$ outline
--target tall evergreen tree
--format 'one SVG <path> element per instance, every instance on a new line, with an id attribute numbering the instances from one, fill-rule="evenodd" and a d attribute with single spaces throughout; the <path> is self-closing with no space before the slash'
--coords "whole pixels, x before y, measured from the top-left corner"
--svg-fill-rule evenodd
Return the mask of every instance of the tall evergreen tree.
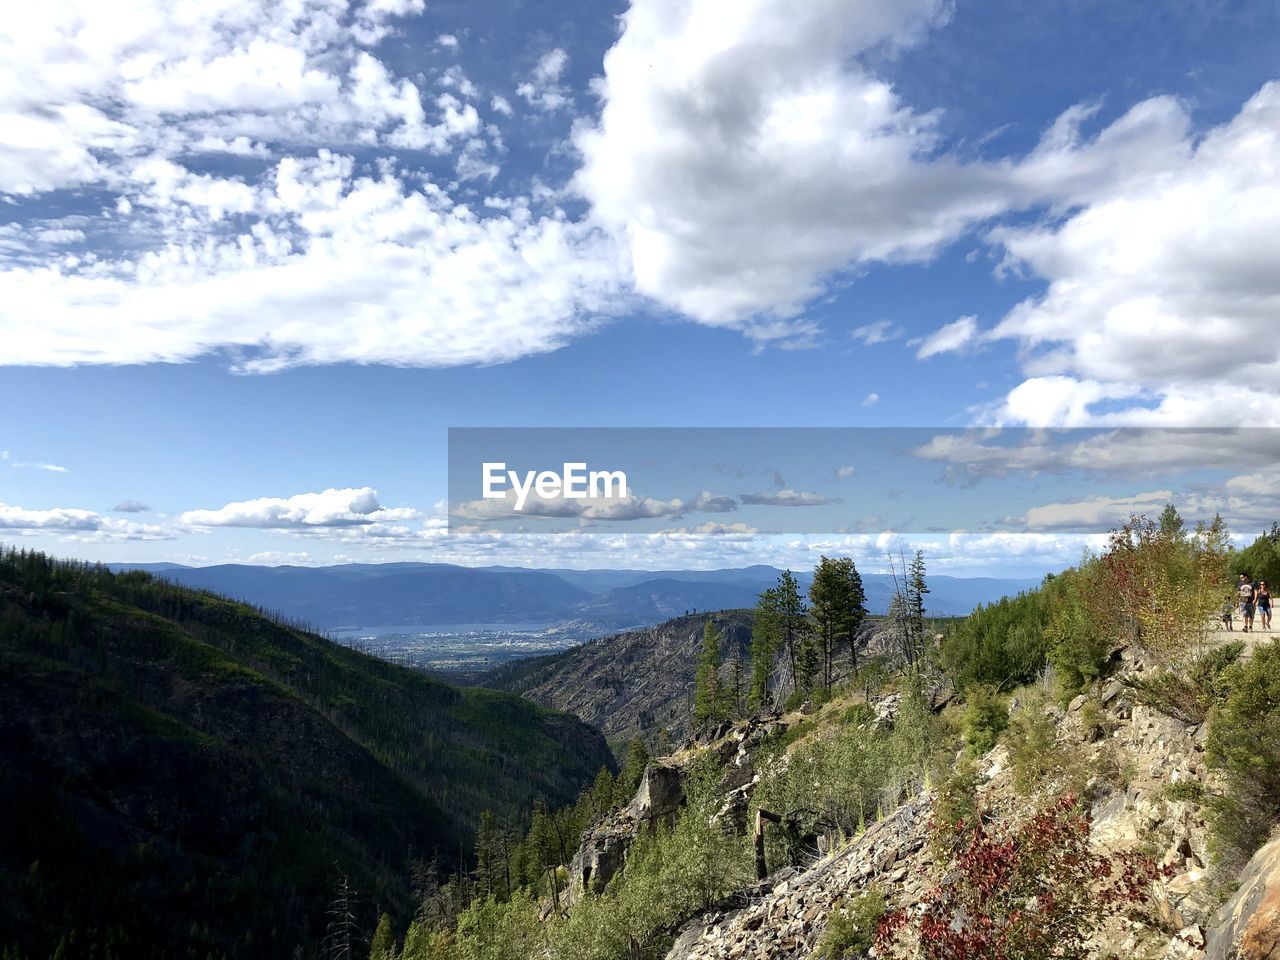
<path id="1" fill-rule="evenodd" d="M 799 669 L 803 668 L 802 657 L 804 644 L 808 635 L 807 608 L 801 596 L 797 581 L 790 570 L 786 570 L 780 575 L 777 586 L 777 606 L 783 646 L 787 653 L 793 682 L 793 692 L 801 689 Z"/>
<path id="2" fill-rule="evenodd" d="M 774 661 L 782 645 L 782 631 L 777 592 L 776 588 L 768 588 L 759 595 L 754 615 L 750 653 L 751 659 L 751 676 L 749 698 L 749 705 L 752 710 L 759 710 L 770 706 L 769 680 L 772 674 Z"/>
<path id="3" fill-rule="evenodd" d="M 1173 540 L 1181 540 L 1185 534 L 1185 524 L 1175 507 L 1172 503 L 1167 503 L 1163 509 L 1158 520 L 1160 533 L 1167 538 Z"/>
<path id="4" fill-rule="evenodd" d="M 649 750 L 641 738 L 637 737 L 630 741 L 623 767 L 618 777 L 616 788 L 620 802 L 628 803 L 639 786 L 644 770 L 651 758 Z"/>
<path id="5" fill-rule="evenodd" d="M 853 670 L 857 669 L 857 651 L 861 629 L 866 616 L 865 593 L 861 578 L 851 558 L 828 558 L 823 556 L 817 565 L 809 592 L 811 616 L 814 636 L 820 656 L 823 686 L 829 689 L 834 679 L 834 664 L 837 653 L 842 646 L 847 646 Z"/>
<path id="6" fill-rule="evenodd" d="M 695 725 L 724 720 L 725 697 L 720 682 L 721 655 L 720 650 L 721 634 L 709 617 L 704 626 L 703 641 L 696 668 L 695 679 L 694 713 L 693 717 Z"/>

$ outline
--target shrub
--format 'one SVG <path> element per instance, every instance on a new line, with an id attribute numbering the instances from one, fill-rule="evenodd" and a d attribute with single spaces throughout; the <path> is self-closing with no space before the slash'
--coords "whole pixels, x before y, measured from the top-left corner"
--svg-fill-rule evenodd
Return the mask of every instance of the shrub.
<path id="1" fill-rule="evenodd" d="M 939 784 L 934 804 L 931 842 L 936 858 L 944 862 L 953 854 L 957 839 L 976 824 L 980 815 L 977 793 L 981 778 L 976 765 L 971 757 L 965 755 Z"/>
<path id="2" fill-rule="evenodd" d="M 1234 641 L 1212 649 L 1193 659 L 1185 668 L 1171 667 L 1159 670 L 1147 677 L 1137 676 L 1123 679 L 1136 701 L 1186 723 L 1199 724 L 1207 719 L 1214 704 L 1223 694 L 1224 672 L 1241 657 L 1245 647 L 1244 642 Z"/>
<path id="3" fill-rule="evenodd" d="M 1214 834 L 1218 853 L 1229 862 L 1246 858 L 1268 838 L 1272 824 L 1280 817 L 1280 646 L 1274 641 L 1255 648 L 1252 659 L 1229 668 L 1220 679 L 1226 698 L 1212 712 L 1206 754 L 1211 765 L 1224 773 L 1225 793 L 1212 801 Z"/>
<path id="4" fill-rule="evenodd" d="M 1082 960 L 1091 955 L 1087 943 L 1111 918 L 1134 915 L 1145 904 L 1150 886 L 1160 871 L 1150 859 L 1130 850 L 1107 857 L 1094 852 L 1089 845 L 1090 822 L 1075 796 L 1069 794 L 1059 798 L 1023 824 L 992 833 L 978 821 L 971 829 L 967 843 L 950 863 L 943 882 L 927 894 L 918 908 L 895 910 L 883 916 L 874 939 L 878 956 L 932 960 L 1041 960 L 1046 957 Z"/>
<path id="5" fill-rule="evenodd" d="M 1009 717 L 1006 705 L 993 689 L 984 685 L 976 685 L 969 688 L 963 722 L 964 739 L 971 755 L 982 755 L 994 747 L 1000 735 L 1008 725 Z"/>
<path id="6" fill-rule="evenodd" d="M 829 916 L 826 928 L 813 955 L 814 960 L 851 960 L 865 956 L 873 945 L 876 929 L 886 910 L 885 895 L 876 887 L 872 887 L 853 899 L 846 898 L 837 902 Z"/>
<path id="7" fill-rule="evenodd" d="M 1022 708 L 1015 712 L 1005 733 L 1005 742 L 1010 754 L 1015 788 L 1022 794 L 1029 793 L 1050 773 L 1064 768 L 1064 752 L 1057 744 L 1055 719 L 1048 711 L 1048 705 L 1043 695 L 1035 694 L 1028 697 Z"/>

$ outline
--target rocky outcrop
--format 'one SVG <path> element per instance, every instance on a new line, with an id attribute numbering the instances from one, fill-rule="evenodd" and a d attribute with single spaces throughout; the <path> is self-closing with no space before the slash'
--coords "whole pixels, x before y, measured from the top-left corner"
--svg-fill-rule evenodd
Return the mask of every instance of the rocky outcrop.
<path id="1" fill-rule="evenodd" d="M 1209 960 L 1280 960 L 1280 837 L 1265 845 L 1253 856 L 1240 875 L 1238 890 L 1213 918 L 1206 950 Z"/>
<path id="2" fill-rule="evenodd" d="M 673 824 L 685 800 L 685 785 L 694 756 L 710 756 L 724 771 L 717 790 L 724 799 L 720 812 L 722 820 L 740 833 L 745 831 L 750 796 L 757 779 L 752 758 L 755 750 L 768 735 L 785 731 L 787 725 L 774 715 L 730 725 L 726 732 L 705 743 L 691 745 L 672 758 L 651 763 L 646 767 L 635 795 L 626 806 L 609 814 L 586 831 L 569 867 L 569 894 L 572 901 L 583 892 L 600 892 L 624 867 L 628 848 L 637 836 L 660 823 Z"/>
<path id="3" fill-rule="evenodd" d="M 921 896 L 930 876 L 919 864 L 925 846 L 932 796 L 925 793 L 903 804 L 891 815 L 874 824 L 850 844 L 802 871 L 788 869 L 771 877 L 771 884 L 746 906 L 734 910 L 704 914 L 685 925 L 666 960 L 798 960 L 813 952 L 836 902 L 878 883 L 905 903 Z"/>

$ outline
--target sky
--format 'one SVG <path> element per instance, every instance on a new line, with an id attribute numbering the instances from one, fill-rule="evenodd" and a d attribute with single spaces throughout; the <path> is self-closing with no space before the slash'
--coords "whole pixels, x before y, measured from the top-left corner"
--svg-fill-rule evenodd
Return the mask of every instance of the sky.
<path id="1" fill-rule="evenodd" d="M 1047 466 L 1025 434 L 1011 463 L 1037 477 L 1054 476 L 1041 507 L 1073 503 L 1102 525 L 1170 499 L 1190 515 L 1221 508 L 1242 532 L 1279 513 L 1278 444 L 1280 375 L 1280 8 L 1271 3 L 975 2 L 924 0 L 637 0 L 627 3 L 294 0 L 289 3 L 59 0 L 17 10 L 0 23 L 0 414 L 0 541 L 93 560 L 296 563 L 405 560 L 657 568 L 812 562 L 820 552 L 851 552 L 875 567 L 892 548 L 923 544 L 940 571 L 1037 573 L 1073 562 L 1099 535 L 1059 529 L 847 532 L 854 522 L 803 537 L 756 527 L 700 533 L 724 517 L 684 510 L 667 528 L 584 527 L 553 537 L 447 526 L 449 427 L 927 427 L 974 430 L 954 470 L 997 428 L 1244 428 L 1203 442 L 1220 469 L 1212 478 L 1150 475 L 1152 444 L 1111 442 L 1106 462 Z M 1193 435 L 1156 432 L 1177 459 Z M 934 462 L 939 503 L 957 488 Z"/>

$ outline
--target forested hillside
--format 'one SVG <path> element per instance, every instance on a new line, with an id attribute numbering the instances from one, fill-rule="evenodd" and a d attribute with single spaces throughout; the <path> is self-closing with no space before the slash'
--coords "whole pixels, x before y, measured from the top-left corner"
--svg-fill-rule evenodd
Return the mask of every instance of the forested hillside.
<path id="1" fill-rule="evenodd" d="M 576 719 L 494 690 L 461 690 L 356 652 L 216 596 L 161 582 L 140 571 L 121 574 L 10 550 L 0 558 L 0 887 L 0 951 L 13 946 L 26 958 L 131 957 L 283 957 L 319 955 L 337 898 L 363 928 L 380 909 L 407 920 L 428 861 L 467 862 L 483 810 L 518 824 L 538 801 L 557 807 L 572 801 L 611 758 L 602 736 Z"/>
<path id="2" fill-rule="evenodd" d="M 701 646 L 705 622 L 709 619 L 721 630 L 721 656 L 726 663 L 739 665 L 745 700 L 746 668 L 753 618 L 751 611 L 727 611 L 678 617 L 655 627 L 599 638 L 561 653 L 514 662 L 480 678 L 482 684 L 521 694 L 538 703 L 568 711 L 600 728 L 610 739 L 628 739 L 638 736 L 654 741 L 662 732 L 669 741 L 679 741 L 691 730 L 694 685 L 691 667 Z"/>

